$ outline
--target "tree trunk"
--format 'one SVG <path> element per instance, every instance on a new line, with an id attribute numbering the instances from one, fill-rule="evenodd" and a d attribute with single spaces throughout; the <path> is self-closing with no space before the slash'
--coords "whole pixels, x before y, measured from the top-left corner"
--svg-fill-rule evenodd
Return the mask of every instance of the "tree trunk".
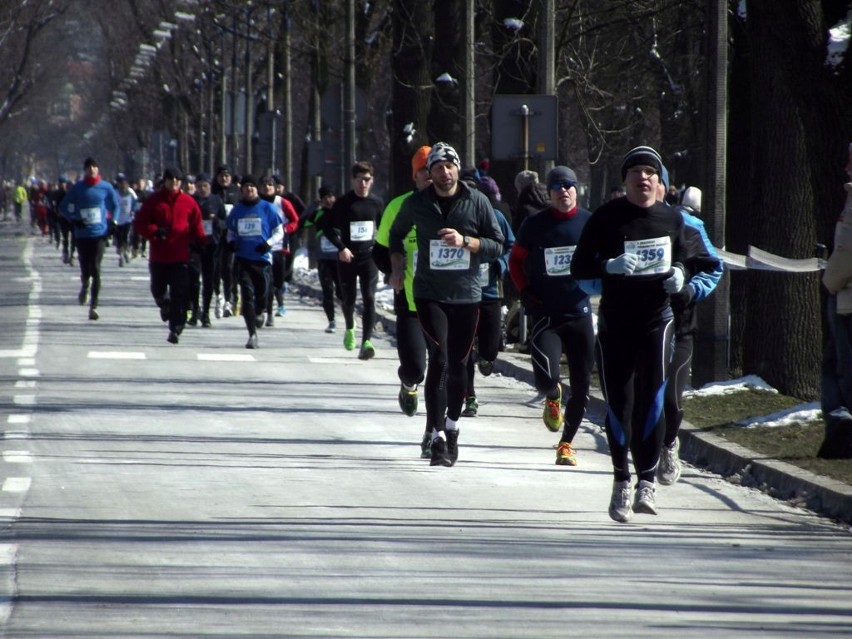
<path id="1" fill-rule="evenodd" d="M 808 73 L 806 54 L 798 50 L 795 56 L 788 55 L 791 41 L 800 39 L 801 26 L 789 19 L 790 9 L 765 0 L 748 3 L 748 23 L 752 46 L 752 113 L 753 127 L 751 232 L 763 249 L 785 257 L 800 258 L 811 256 L 815 242 L 814 195 L 810 174 L 801 170 L 812 162 L 819 163 L 809 143 L 819 128 L 830 124 L 805 120 L 806 111 L 790 80 L 796 73 Z M 818 396 L 821 335 L 817 275 L 753 271 L 748 273 L 748 310 L 744 339 L 744 373 L 756 373 L 783 393 L 807 399 Z M 821 87 L 811 85 L 811 90 L 818 94 Z"/>
<path id="2" fill-rule="evenodd" d="M 426 3 L 415 0 L 396 0 L 393 15 L 393 47 L 391 61 L 393 76 L 391 89 L 393 106 L 388 125 L 392 157 L 390 183 L 390 197 L 412 189 L 411 156 L 418 147 L 431 142 L 427 134 L 427 123 L 432 95 L 431 61 L 434 36 L 434 25 L 432 8 Z M 409 123 L 413 126 L 414 134 L 405 133 L 405 128 Z"/>

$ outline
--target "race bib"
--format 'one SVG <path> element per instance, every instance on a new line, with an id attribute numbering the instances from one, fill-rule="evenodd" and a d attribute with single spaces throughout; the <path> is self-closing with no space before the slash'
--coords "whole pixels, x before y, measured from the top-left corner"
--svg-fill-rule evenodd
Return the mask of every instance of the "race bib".
<path id="1" fill-rule="evenodd" d="M 245 237 L 261 236 L 261 221 L 259 217 L 244 217 L 237 220 L 237 227 L 239 235 Z"/>
<path id="2" fill-rule="evenodd" d="M 321 252 L 326 253 L 337 253 L 338 251 L 337 247 L 324 235 L 320 237 L 320 248 Z"/>
<path id="3" fill-rule="evenodd" d="M 639 259 L 639 263 L 631 276 L 643 276 L 669 273 L 671 266 L 671 239 L 667 236 L 663 237 L 632 241 L 625 241 L 624 246 L 625 253 L 635 254 Z"/>
<path id="4" fill-rule="evenodd" d="M 213 220 L 202 220 L 202 224 L 205 235 L 208 236 L 212 235 L 213 229 Z"/>
<path id="5" fill-rule="evenodd" d="M 446 245 L 443 240 L 436 240 L 430 240 L 430 257 L 429 261 L 431 270 L 469 270 L 470 266 L 470 255 L 469 251 L 462 247 L 451 247 Z"/>
<path id="6" fill-rule="evenodd" d="M 479 284 L 483 287 L 487 287 L 489 283 L 490 267 L 490 263 L 481 263 L 479 269 Z"/>
<path id="7" fill-rule="evenodd" d="M 368 241 L 373 239 L 374 231 L 374 222 L 371 220 L 364 220 L 360 221 L 350 221 L 350 239 L 353 241 Z"/>
<path id="8" fill-rule="evenodd" d="M 544 249 L 545 268 L 547 275 L 553 277 L 568 276 L 571 274 L 570 267 L 572 257 L 575 250 L 576 246 L 563 246 L 559 247 L 550 247 Z"/>
<path id="9" fill-rule="evenodd" d="M 93 208 L 84 208 L 80 210 L 81 220 L 87 225 L 93 225 L 101 223 L 101 212 L 100 208 L 95 207 Z"/>

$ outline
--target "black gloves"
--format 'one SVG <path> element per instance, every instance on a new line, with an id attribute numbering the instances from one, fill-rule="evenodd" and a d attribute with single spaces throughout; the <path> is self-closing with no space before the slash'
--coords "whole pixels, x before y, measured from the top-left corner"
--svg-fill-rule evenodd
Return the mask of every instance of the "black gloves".
<path id="1" fill-rule="evenodd" d="M 259 254 L 263 254 L 267 253 L 270 249 L 271 248 L 269 244 L 268 243 L 264 241 L 257 245 L 254 250 Z"/>
<path id="2" fill-rule="evenodd" d="M 155 237 L 163 241 L 169 235 L 170 229 L 169 227 L 158 227 L 155 233 Z"/>

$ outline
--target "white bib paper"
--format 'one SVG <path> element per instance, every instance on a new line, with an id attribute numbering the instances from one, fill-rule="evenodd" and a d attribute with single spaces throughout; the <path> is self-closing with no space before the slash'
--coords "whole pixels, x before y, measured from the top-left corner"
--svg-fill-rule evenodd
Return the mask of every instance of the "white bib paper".
<path id="1" fill-rule="evenodd" d="M 462 247 L 451 247 L 446 245 L 443 240 L 430 240 L 430 269 L 435 270 L 468 270 L 470 267 L 470 255 L 469 251 Z"/>
<path id="2" fill-rule="evenodd" d="M 326 253 L 336 253 L 339 251 L 334 244 L 324 235 L 320 237 L 320 248 L 321 252 Z"/>
<path id="3" fill-rule="evenodd" d="M 671 239 L 667 236 L 633 241 L 625 241 L 624 246 L 625 253 L 635 254 L 639 259 L 639 263 L 631 276 L 644 276 L 668 273 L 671 268 Z"/>
<path id="4" fill-rule="evenodd" d="M 353 241 L 368 241 L 373 239 L 374 229 L 374 222 L 371 220 L 365 220 L 361 221 L 350 221 L 350 239 Z"/>
<path id="5" fill-rule="evenodd" d="M 243 237 L 253 237 L 261 235 L 261 221 L 259 217 L 245 217 L 239 219 L 237 222 L 238 234 Z"/>
<path id="6" fill-rule="evenodd" d="M 92 225 L 101 223 L 101 212 L 100 208 L 95 207 L 93 208 L 85 208 L 81 209 L 80 213 L 82 221 L 87 225 Z"/>
<path id="7" fill-rule="evenodd" d="M 545 268 L 547 275 L 552 277 L 569 276 L 571 272 L 570 267 L 572 257 L 575 250 L 576 246 L 563 246 L 559 247 L 550 247 L 544 249 Z"/>

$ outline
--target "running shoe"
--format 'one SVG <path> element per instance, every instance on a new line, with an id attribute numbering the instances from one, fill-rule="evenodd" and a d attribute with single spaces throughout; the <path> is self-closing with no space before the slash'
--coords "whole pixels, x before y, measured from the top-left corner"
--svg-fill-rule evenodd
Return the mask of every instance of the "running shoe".
<path id="1" fill-rule="evenodd" d="M 172 344 L 178 344 L 179 342 L 179 336 L 177 332 L 175 331 L 170 331 L 168 337 L 167 336 L 167 341 Z"/>
<path id="2" fill-rule="evenodd" d="M 469 396 L 465 398 L 464 407 L 461 413 L 461 416 L 468 417 L 476 417 L 478 412 L 478 404 L 477 400 L 475 396 Z"/>
<path id="3" fill-rule="evenodd" d="M 278 306 L 275 313 L 276 318 L 277 317 L 283 317 L 286 312 L 286 308 L 283 304 Z"/>
<path id="4" fill-rule="evenodd" d="M 273 314 L 269 313 L 267 313 L 267 317 L 266 319 L 265 326 L 269 327 L 273 327 L 274 325 L 274 319 Z"/>
<path id="5" fill-rule="evenodd" d="M 398 399 L 400 408 L 404 414 L 410 417 L 414 416 L 416 414 L 418 406 L 418 390 L 416 387 L 412 390 L 406 390 L 402 383 L 400 389 L 398 396 Z"/>
<path id="6" fill-rule="evenodd" d="M 556 452 L 556 465 L 577 466 L 576 452 L 571 443 L 562 441 L 558 444 Z"/>
<path id="7" fill-rule="evenodd" d="M 431 446 L 431 457 L 430 466 L 441 466 L 450 467 L 454 463 L 449 456 L 447 448 L 447 441 L 440 437 L 433 439 Z"/>
<path id="8" fill-rule="evenodd" d="M 167 298 L 162 300 L 159 307 L 159 313 L 162 321 L 165 322 L 169 320 L 170 310 L 170 300 Z"/>
<path id="9" fill-rule="evenodd" d="M 209 313 L 206 313 L 202 315 L 201 322 L 201 326 L 204 328 L 210 328 L 212 325 L 209 315 Z"/>
<path id="10" fill-rule="evenodd" d="M 668 486 L 677 482 L 682 472 L 681 463 L 679 456 L 679 439 L 676 438 L 671 446 L 663 446 L 661 452 L 660 460 L 657 469 L 656 477 L 660 484 Z"/>
<path id="11" fill-rule="evenodd" d="M 233 310 L 231 302 L 226 301 L 223 306 L 222 315 L 225 318 L 231 317 L 233 314 Z"/>
<path id="12" fill-rule="evenodd" d="M 333 320 L 331 321 L 330 321 L 326 329 L 325 328 L 325 332 L 330 334 L 336 332 L 336 324 L 334 320 Z"/>
<path id="13" fill-rule="evenodd" d="M 458 444 L 459 430 L 448 430 L 446 433 L 447 440 L 446 444 L 447 448 L 447 457 L 449 458 L 450 462 L 449 466 L 453 466 L 457 462 L 458 456 Z"/>
<path id="14" fill-rule="evenodd" d="M 255 326 L 258 328 L 262 328 L 264 325 L 264 314 L 266 313 L 261 313 L 256 315 L 255 322 Z"/>
<path id="15" fill-rule="evenodd" d="M 544 423 L 551 432 L 557 432 L 563 427 L 563 419 L 561 403 L 562 395 L 561 385 L 557 385 L 557 397 L 554 399 L 546 398 L 544 403 L 543 418 Z"/>
<path id="16" fill-rule="evenodd" d="M 98 320 L 99 318 L 99 314 L 96 308 L 90 308 L 88 315 L 89 320 Z"/>
<path id="17" fill-rule="evenodd" d="M 621 522 L 627 522 L 632 518 L 633 512 L 631 505 L 631 491 L 630 480 L 614 481 L 609 510 L 609 515 L 614 521 Z"/>
<path id="18" fill-rule="evenodd" d="M 431 447 L 432 443 L 431 432 L 425 432 L 421 441 L 421 459 L 431 459 Z"/>
<path id="19" fill-rule="evenodd" d="M 367 360 L 372 359 L 375 355 L 375 349 L 369 340 L 365 340 L 362 344 L 359 353 L 358 358 L 361 360 Z"/>
<path id="20" fill-rule="evenodd" d="M 251 349 L 255 349 L 259 348 L 257 334 L 251 334 L 244 348 Z"/>
<path id="21" fill-rule="evenodd" d="M 352 329 L 345 329 L 343 340 L 343 344 L 345 349 L 349 351 L 354 350 L 356 341 L 355 338 L 355 332 L 354 328 Z"/>
<path id="22" fill-rule="evenodd" d="M 644 480 L 640 480 L 637 486 L 633 508 L 634 513 L 640 513 L 656 515 L 657 513 L 655 499 L 655 483 Z"/>
<path id="23" fill-rule="evenodd" d="M 480 359 L 478 362 L 478 366 L 480 373 L 484 376 L 489 376 L 493 373 L 495 364 L 491 361 Z"/>
<path id="24" fill-rule="evenodd" d="M 118 262 L 118 266 L 121 267 L 125 266 L 124 265 L 124 260 L 123 256 L 119 256 Z"/>

